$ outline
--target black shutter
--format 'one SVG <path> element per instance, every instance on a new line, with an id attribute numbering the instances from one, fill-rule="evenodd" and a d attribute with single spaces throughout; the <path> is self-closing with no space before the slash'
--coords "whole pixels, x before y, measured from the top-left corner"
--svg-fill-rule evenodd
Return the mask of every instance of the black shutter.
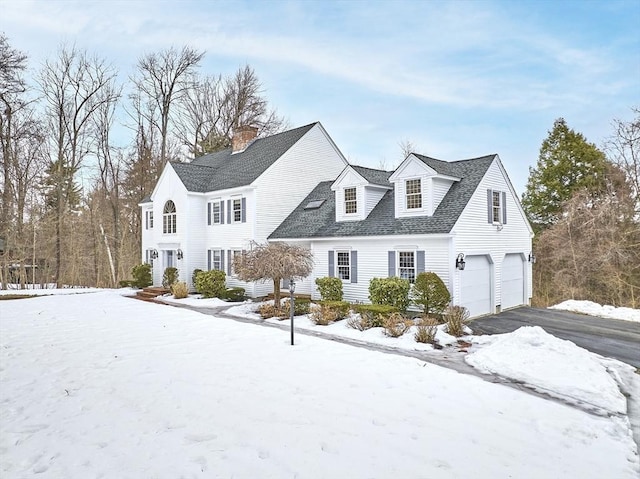
<path id="1" fill-rule="evenodd" d="M 488 219 L 488 223 L 492 224 L 493 222 L 492 197 L 492 191 L 491 189 L 487 189 L 487 203 Z"/>
<path id="2" fill-rule="evenodd" d="M 241 214 L 241 222 L 244 223 L 246 222 L 246 199 L 244 196 L 241 200 L 241 209 L 242 207 Z"/>
<path id="3" fill-rule="evenodd" d="M 357 251 L 351 251 L 351 283 L 357 283 L 357 269 L 358 265 L 357 260 Z"/>
<path id="4" fill-rule="evenodd" d="M 395 263 L 395 251 L 388 251 L 388 277 L 392 277 L 396 275 L 395 268 L 396 270 Z"/>
<path id="5" fill-rule="evenodd" d="M 421 273 L 425 271 L 425 251 L 423 250 L 418 250 L 416 253 L 416 272 L 417 274 Z"/>
<path id="6" fill-rule="evenodd" d="M 211 225 L 212 205 L 212 203 L 208 202 L 207 205 L 207 225 Z"/>
<path id="7" fill-rule="evenodd" d="M 503 224 L 506 224 L 507 222 L 507 216 L 506 197 L 506 192 L 502 192 L 502 220 Z"/>
<path id="8" fill-rule="evenodd" d="M 232 202 L 231 200 L 227 200 L 227 223 L 231 223 L 232 221 L 232 215 L 231 217 L 232 211 Z"/>
<path id="9" fill-rule="evenodd" d="M 223 224 L 225 223 L 224 216 L 224 201 L 220 201 L 219 203 L 220 211 L 220 223 Z"/>

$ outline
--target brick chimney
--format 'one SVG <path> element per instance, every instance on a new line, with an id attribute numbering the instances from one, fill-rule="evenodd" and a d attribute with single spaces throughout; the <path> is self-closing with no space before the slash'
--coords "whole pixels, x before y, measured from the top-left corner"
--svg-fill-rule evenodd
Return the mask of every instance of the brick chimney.
<path id="1" fill-rule="evenodd" d="M 232 153 L 240 152 L 245 150 L 252 140 L 256 138 L 258 132 L 258 128 L 249 126 L 242 126 L 235 130 L 232 139 Z"/>

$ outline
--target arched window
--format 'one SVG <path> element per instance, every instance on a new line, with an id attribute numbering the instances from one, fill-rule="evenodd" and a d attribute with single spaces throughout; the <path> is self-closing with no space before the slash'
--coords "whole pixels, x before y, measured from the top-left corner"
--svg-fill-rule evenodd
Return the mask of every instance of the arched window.
<path id="1" fill-rule="evenodd" d="M 176 209 L 175 205 L 173 201 L 169 200 L 165 204 L 163 211 L 163 233 L 167 234 L 171 234 L 176 233 L 177 229 L 177 220 Z"/>

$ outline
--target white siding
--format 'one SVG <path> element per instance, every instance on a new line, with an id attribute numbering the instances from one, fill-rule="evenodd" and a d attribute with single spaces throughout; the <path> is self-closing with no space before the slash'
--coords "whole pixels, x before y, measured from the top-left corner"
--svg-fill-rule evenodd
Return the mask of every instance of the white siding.
<path id="1" fill-rule="evenodd" d="M 328 251 L 343 250 L 357 251 L 358 261 L 357 283 L 343 282 L 344 299 L 348 301 L 370 302 L 368 296 L 369 281 L 375 277 L 388 277 L 388 251 L 405 250 L 425 250 L 425 270 L 436 272 L 451 291 L 449 263 L 448 259 L 450 238 L 421 236 L 405 237 L 399 236 L 383 238 L 360 238 L 356 239 L 346 238 L 330 240 L 314 241 L 312 245 L 315 262 L 311 284 L 313 288 L 312 297 L 318 299 L 319 295 L 315 286 L 315 278 L 328 276 Z"/>
<path id="2" fill-rule="evenodd" d="M 506 253 L 521 253 L 526 258 L 531 250 L 531 233 L 516 196 L 505 175 L 498 159 L 496 159 L 489 168 L 451 232 L 455 234 L 454 254 L 462 253 L 466 255 L 485 254 L 490 255 L 493 262 L 494 272 L 494 280 L 493 303 L 497 310 L 501 304 L 501 270 L 504 257 Z M 506 192 L 507 222 L 500 231 L 496 225 L 488 223 L 487 200 L 487 189 L 491 189 Z M 459 276 L 462 272 L 456 271 L 454 275 L 454 301 L 457 303 L 460 292 Z M 528 299 L 531 295 L 531 264 L 527 262 L 527 271 L 525 280 Z"/>
<path id="3" fill-rule="evenodd" d="M 432 212 L 435 211 L 442 200 L 449 190 L 454 181 L 441 178 L 433 178 L 432 185 L 432 206 L 433 204 Z"/>
<path id="4" fill-rule="evenodd" d="M 255 241 L 264 242 L 268 236 L 288 216 L 319 182 L 337 178 L 347 164 L 343 157 L 330 140 L 320 125 L 318 123 L 308 132 L 262 175 L 253 184 L 256 189 L 256 204 L 260 214 L 256 220 Z"/>
<path id="5" fill-rule="evenodd" d="M 369 215 L 388 190 L 387 189 L 372 187 L 365 187 L 365 218 Z"/>

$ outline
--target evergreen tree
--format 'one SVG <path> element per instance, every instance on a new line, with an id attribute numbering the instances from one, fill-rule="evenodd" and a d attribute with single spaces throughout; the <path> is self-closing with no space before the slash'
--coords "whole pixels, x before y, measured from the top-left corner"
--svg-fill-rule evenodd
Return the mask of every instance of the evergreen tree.
<path id="1" fill-rule="evenodd" d="M 605 155 L 593 144 L 588 142 L 584 136 L 570 128 L 562 117 L 554 122 L 553 128 L 541 145 L 538 162 L 535 168 L 530 168 L 530 174 L 522 200 L 522 204 L 536 232 L 543 230 L 557 222 L 563 206 L 578 190 L 586 189 L 594 196 L 605 190 L 605 175 L 608 163 Z"/>

